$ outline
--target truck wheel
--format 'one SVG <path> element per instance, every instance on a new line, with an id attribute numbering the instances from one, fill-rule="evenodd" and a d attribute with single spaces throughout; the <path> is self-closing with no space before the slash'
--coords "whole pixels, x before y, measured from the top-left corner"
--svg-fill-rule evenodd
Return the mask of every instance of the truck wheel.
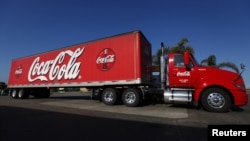
<path id="1" fill-rule="evenodd" d="M 18 90 L 17 89 L 13 89 L 11 93 L 11 97 L 13 98 L 17 98 L 18 96 Z"/>
<path id="2" fill-rule="evenodd" d="M 26 90 L 25 92 L 25 89 L 20 89 L 18 92 L 18 98 L 23 99 L 30 97 L 29 96 Z"/>
<path id="3" fill-rule="evenodd" d="M 231 98 L 228 93 L 224 90 L 219 88 L 210 88 L 206 90 L 205 90 L 202 95 L 201 98 L 201 103 L 205 110 L 209 111 L 210 112 L 216 112 L 221 113 L 228 112 L 231 106 L 232 102 Z"/>
<path id="4" fill-rule="evenodd" d="M 135 107 L 138 106 L 141 100 L 141 98 L 139 90 L 133 88 L 129 88 L 127 89 L 123 92 L 122 99 L 123 103 L 127 106 L 131 107 Z"/>
<path id="5" fill-rule="evenodd" d="M 20 99 L 24 98 L 24 89 L 20 89 L 18 92 L 18 98 L 22 98 Z"/>
<path id="6" fill-rule="evenodd" d="M 113 88 L 107 88 L 103 91 L 102 96 L 102 101 L 107 105 L 112 105 L 116 104 L 118 100 L 116 99 L 118 99 L 117 96 L 117 91 Z"/>

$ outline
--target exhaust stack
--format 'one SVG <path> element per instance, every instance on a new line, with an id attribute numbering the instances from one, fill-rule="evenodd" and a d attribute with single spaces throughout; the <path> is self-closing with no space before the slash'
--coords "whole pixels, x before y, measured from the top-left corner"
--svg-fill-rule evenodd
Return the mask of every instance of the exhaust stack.
<path id="1" fill-rule="evenodd" d="M 161 50 L 162 52 L 160 58 L 160 74 L 161 88 L 164 89 L 165 87 L 166 77 L 165 74 L 166 76 L 165 71 L 165 66 L 164 51 L 164 44 L 165 43 L 161 42 Z"/>

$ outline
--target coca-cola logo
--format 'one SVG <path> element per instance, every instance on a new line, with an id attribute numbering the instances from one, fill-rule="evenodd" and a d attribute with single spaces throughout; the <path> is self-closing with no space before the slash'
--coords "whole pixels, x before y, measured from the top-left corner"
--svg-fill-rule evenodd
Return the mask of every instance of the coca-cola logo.
<path id="1" fill-rule="evenodd" d="M 16 78 L 17 78 L 21 77 L 23 69 L 22 70 L 22 65 L 18 65 L 15 71 L 15 74 Z"/>
<path id="2" fill-rule="evenodd" d="M 97 68 L 103 71 L 106 71 L 111 69 L 114 65 L 116 57 L 114 51 L 108 48 L 106 48 L 102 50 L 98 55 L 96 61 Z"/>
<path id="3" fill-rule="evenodd" d="M 184 71 L 186 72 L 177 72 L 177 76 L 190 76 L 190 72 L 188 71 Z"/>
<path id="4" fill-rule="evenodd" d="M 78 57 L 84 52 L 84 48 L 78 48 L 74 51 L 68 50 L 60 52 L 55 58 L 56 59 L 53 59 L 45 61 L 40 61 L 41 59 L 42 58 L 38 57 L 35 59 L 30 67 L 28 74 L 28 81 L 31 82 L 38 80 L 42 81 L 57 80 L 61 80 L 62 78 L 66 80 L 69 79 L 74 79 L 79 75 L 81 62 L 77 62 Z M 65 63 L 65 58 L 68 57 L 69 57 L 68 61 L 66 62 Z"/>

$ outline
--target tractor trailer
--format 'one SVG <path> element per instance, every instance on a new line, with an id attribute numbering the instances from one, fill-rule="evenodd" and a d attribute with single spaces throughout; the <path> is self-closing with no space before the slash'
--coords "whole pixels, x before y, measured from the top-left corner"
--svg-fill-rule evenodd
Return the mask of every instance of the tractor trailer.
<path id="1" fill-rule="evenodd" d="M 124 33 L 99 39 L 57 49 L 12 60 L 9 74 L 8 85 L 11 97 L 20 99 L 27 98 L 31 95 L 37 98 L 49 98 L 52 88 L 81 87 L 88 88 L 91 92 L 91 98 L 97 98 L 107 105 L 113 105 L 121 102 L 125 105 L 131 107 L 135 107 L 139 105 L 144 101 L 156 97 L 167 103 L 187 103 L 201 107 L 210 112 L 225 112 L 229 111 L 231 106 L 245 106 L 248 102 L 248 97 L 243 79 L 240 73 L 235 73 L 231 71 L 199 65 L 193 55 L 190 52 L 161 54 L 159 67 L 152 65 L 152 53 L 151 44 L 140 30 Z M 159 71 L 159 79 L 155 77 L 153 71 Z"/>

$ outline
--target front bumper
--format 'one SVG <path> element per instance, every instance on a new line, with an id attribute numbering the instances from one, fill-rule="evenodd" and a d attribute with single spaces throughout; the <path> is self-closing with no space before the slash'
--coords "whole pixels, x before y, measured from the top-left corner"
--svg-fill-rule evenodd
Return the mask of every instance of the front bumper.
<path id="1" fill-rule="evenodd" d="M 234 100 L 234 105 L 237 106 L 244 106 L 248 104 L 248 96 L 249 96 L 246 91 L 240 90 L 230 90 L 231 94 L 232 93 Z"/>

